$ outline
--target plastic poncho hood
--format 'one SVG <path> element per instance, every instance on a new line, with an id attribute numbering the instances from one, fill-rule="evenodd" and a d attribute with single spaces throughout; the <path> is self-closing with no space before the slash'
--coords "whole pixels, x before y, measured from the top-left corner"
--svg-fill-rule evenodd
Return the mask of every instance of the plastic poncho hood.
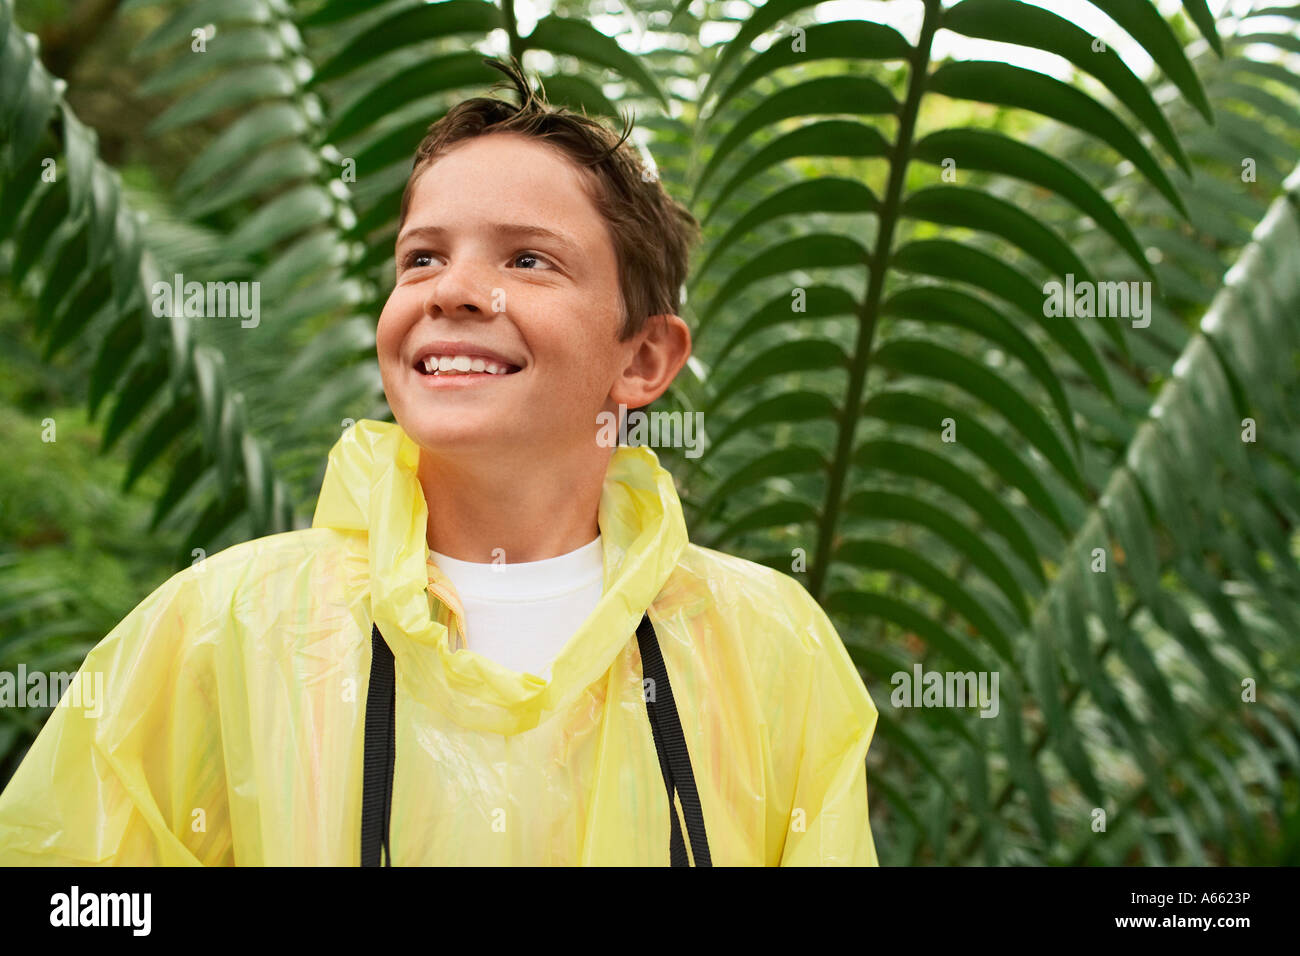
<path id="1" fill-rule="evenodd" d="M 312 527 L 238 544 L 175 575 L 145 599 L 87 655 L 80 672 L 103 679 L 101 708 L 56 707 L 0 798 L 0 864 L 355 865 L 359 864 L 367 695 L 372 666 L 372 624 L 380 628 L 395 662 L 395 762 L 389 823 L 395 865 L 669 865 L 670 812 L 684 820 L 679 799 L 670 806 L 649 721 L 637 629 L 644 614 L 653 622 L 692 767 L 713 865 L 875 865 L 864 763 L 878 714 L 843 644 L 825 614 L 794 577 L 689 542 L 673 479 L 648 448 L 619 447 L 611 457 L 599 505 L 605 588 L 595 609 L 554 660 L 550 680 L 508 669 L 466 646 L 459 598 L 427 555 L 425 493 L 417 478 L 419 447 L 396 425 L 361 421 L 332 449 Z"/>
<path id="2" fill-rule="evenodd" d="M 549 683 L 534 675 L 508 671 L 481 656 L 454 652 L 445 625 L 430 617 L 429 586 L 445 594 L 451 587 L 429 562 L 426 540 L 427 508 L 418 476 L 419 448 L 399 427 L 364 421 L 355 425 L 333 449 L 312 525 L 366 536 L 370 567 L 385 570 L 370 577 L 371 614 L 397 659 L 397 666 L 419 669 L 436 708 L 465 728 L 511 735 L 535 727 L 542 713 L 562 709 L 607 670 L 674 569 L 687 543 L 687 532 L 673 480 L 648 448 L 618 447 L 612 457 L 598 509 L 604 561 L 604 593 L 596 608 L 555 660 Z"/>

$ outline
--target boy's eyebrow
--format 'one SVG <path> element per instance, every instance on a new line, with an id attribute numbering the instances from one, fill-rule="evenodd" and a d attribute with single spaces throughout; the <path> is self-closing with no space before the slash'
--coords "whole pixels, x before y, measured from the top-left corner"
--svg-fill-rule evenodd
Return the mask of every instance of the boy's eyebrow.
<path id="1" fill-rule="evenodd" d="M 530 224 L 497 222 L 488 224 L 489 231 L 498 236 L 517 238 L 546 239 L 559 245 L 575 255 L 580 252 L 577 243 L 564 234 L 543 226 Z M 396 246 L 411 238 L 418 237 L 433 239 L 444 239 L 448 231 L 445 227 L 434 225 L 427 225 L 408 228 L 396 239 Z"/>

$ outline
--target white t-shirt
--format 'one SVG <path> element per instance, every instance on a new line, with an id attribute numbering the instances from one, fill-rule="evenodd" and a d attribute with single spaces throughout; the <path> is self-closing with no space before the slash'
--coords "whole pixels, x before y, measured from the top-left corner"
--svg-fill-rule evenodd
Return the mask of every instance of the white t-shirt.
<path id="1" fill-rule="evenodd" d="M 454 587 L 465 611 L 465 643 L 469 650 L 494 660 L 510 670 L 534 674 L 548 680 L 555 657 L 596 606 L 603 592 L 603 554 L 600 534 L 592 542 L 572 552 L 549 559 L 522 563 L 474 563 L 452 558 L 430 550 L 430 557 Z"/>

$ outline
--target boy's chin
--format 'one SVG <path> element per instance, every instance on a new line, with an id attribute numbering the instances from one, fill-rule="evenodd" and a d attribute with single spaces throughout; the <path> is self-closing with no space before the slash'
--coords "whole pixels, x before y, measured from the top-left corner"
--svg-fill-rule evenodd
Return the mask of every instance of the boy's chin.
<path id="1" fill-rule="evenodd" d="M 481 450 L 488 448 L 502 448 L 515 443 L 501 422 L 493 420 L 477 420 L 477 416 L 451 416 L 444 413 L 437 416 L 395 416 L 398 425 L 423 450 L 436 454 L 447 454 L 459 451 Z"/>

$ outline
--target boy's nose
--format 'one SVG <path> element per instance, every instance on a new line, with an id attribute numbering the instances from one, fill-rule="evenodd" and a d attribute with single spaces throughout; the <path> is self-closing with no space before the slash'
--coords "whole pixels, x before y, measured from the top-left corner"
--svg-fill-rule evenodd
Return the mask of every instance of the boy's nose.
<path id="1" fill-rule="evenodd" d="M 494 293 L 494 285 L 487 275 L 487 270 L 463 260 L 459 263 L 450 263 L 429 281 L 429 289 L 424 304 L 424 312 L 433 318 L 440 315 L 472 314 L 489 315 L 494 314 L 493 303 L 505 297 Z"/>

